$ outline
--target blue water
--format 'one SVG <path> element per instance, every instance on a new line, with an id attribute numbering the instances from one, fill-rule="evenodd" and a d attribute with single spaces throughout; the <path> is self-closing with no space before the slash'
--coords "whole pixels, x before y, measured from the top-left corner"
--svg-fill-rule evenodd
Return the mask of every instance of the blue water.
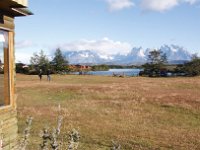
<path id="1" fill-rule="evenodd" d="M 124 74 L 126 76 L 138 76 L 140 71 L 142 70 L 140 69 L 110 69 L 107 71 L 90 71 L 83 74 L 92 75 L 96 75 L 109 76 L 113 76 L 113 74 L 122 75 Z"/>

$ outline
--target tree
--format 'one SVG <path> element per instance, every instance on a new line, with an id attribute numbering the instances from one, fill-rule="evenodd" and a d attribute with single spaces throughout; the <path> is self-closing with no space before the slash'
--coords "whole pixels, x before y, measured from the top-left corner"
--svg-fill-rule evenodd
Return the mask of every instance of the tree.
<path id="1" fill-rule="evenodd" d="M 148 56 L 147 63 L 143 65 L 144 69 L 144 73 L 149 75 L 150 76 L 165 76 L 166 68 L 165 70 L 165 65 L 167 62 L 167 55 L 160 50 L 152 50 L 154 51 L 150 51 Z"/>
<path id="2" fill-rule="evenodd" d="M 192 54 L 191 58 L 192 60 L 199 59 L 198 54 L 196 53 L 194 54 Z"/>
<path id="3" fill-rule="evenodd" d="M 188 76 L 199 76 L 200 74 L 200 56 L 199 58 L 197 54 L 193 54 L 191 58 L 191 61 L 188 62 L 184 64 L 179 65 L 175 68 L 175 72 L 182 73 Z"/>
<path id="4" fill-rule="evenodd" d="M 104 64 L 100 65 L 98 65 L 92 66 L 92 70 L 95 71 L 108 71 L 109 70 L 109 66 L 108 66 Z"/>
<path id="5" fill-rule="evenodd" d="M 33 55 L 30 60 L 31 65 L 35 67 L 38 67 L 44 70 L 46 70 L 49 66 L 49 60 L 47 56 L 45 55 L 43 50 L 41 50 L 38 55 L 38 53 L 33 53 Z"/>
<path id="6" fill-rule="evenodd" d="M 184 72 L 190 76 L 196 76 L 200 75 L 200 58 L 198 57 L 193 57 L 193 59 L 189 62 L 185 64 L 183 68 Z"/>
<path id="7" fill-rule="evenodd" d="M 65 72 L 68 67 L 65 66 L 68 66 L 68 62 L 69 63 L 65 56 L 63 54 L 61 50 L 59 49 L 61 48 L 57 48 L 55 54 L 54 52 L 54 57 L 51 63 L 54 67 L 55 71 L 61 71 L 65 70 Z"/>
<path id="8" fill-rule="evenodd" d="M 163 54 L 164 53 L 160 50 L 156 51 L 158 50 L 152 50 L 154 51 L 150 51 L 148 57 L 148 61 L 150 64 L 154 64 L 165 65 L 163 64 L 167 63 L 167 57 L 165 53 Z"/>
<path id="9" fill-rule="evenodd" d="M 29 67 L 26 65 L 20 62 L 21 63 L 16 63 L 15 65 L 16 73 L 20 73 L 27 74 L 29 73 Z"/>

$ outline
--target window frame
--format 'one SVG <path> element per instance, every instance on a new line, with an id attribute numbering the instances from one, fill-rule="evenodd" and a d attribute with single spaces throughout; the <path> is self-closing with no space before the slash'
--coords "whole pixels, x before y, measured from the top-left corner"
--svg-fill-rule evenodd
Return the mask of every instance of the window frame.
<path id="1" fill-rule="evenodd" d="M 8 49 L 6 50 L 4 50 L 4 83 L 4 89 L 7 88 L 7 90 L 4 90 L 4 105 L 2 106 L 0 106 L 0 109 L 4 109 L 12 107 L 16 107 L 16 105 L 14 99 L 14 62 L 14 31 L 12 30 L 0 27 L 0 30 L 3 31 L 7 32 L 8 38 Z"/>

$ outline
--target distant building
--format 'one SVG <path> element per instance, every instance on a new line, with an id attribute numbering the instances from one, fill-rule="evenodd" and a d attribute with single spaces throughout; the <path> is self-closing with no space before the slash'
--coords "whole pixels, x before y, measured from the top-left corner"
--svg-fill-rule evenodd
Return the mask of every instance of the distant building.
<path id="1" fill-rule="evenodd" d="M 84 71 L 93 69 L 91 67 L 91 66 L 86 65 L 82 65 L 78 64 L 76 65 L 70 65 L 69 68 L 73 70 L 79 70 Z"/>

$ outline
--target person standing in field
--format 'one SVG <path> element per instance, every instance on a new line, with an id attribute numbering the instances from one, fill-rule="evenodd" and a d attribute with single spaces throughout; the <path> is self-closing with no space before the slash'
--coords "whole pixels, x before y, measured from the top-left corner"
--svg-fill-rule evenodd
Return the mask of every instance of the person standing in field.
<path id="1" fill-rule="evenodd" d="M 49 81 L 50 83 L 51 79 L 51 75 L 50 77 L 51 72 L 49 68 L 47 71 L 47 81 Z"/>
<path id="2" fill-rule="evenodd" d="M 42 79 L 42 75 L 43 73 L 41 68 L 39 71 L 38 77 L 39 75 L 40 82 Z"/>

